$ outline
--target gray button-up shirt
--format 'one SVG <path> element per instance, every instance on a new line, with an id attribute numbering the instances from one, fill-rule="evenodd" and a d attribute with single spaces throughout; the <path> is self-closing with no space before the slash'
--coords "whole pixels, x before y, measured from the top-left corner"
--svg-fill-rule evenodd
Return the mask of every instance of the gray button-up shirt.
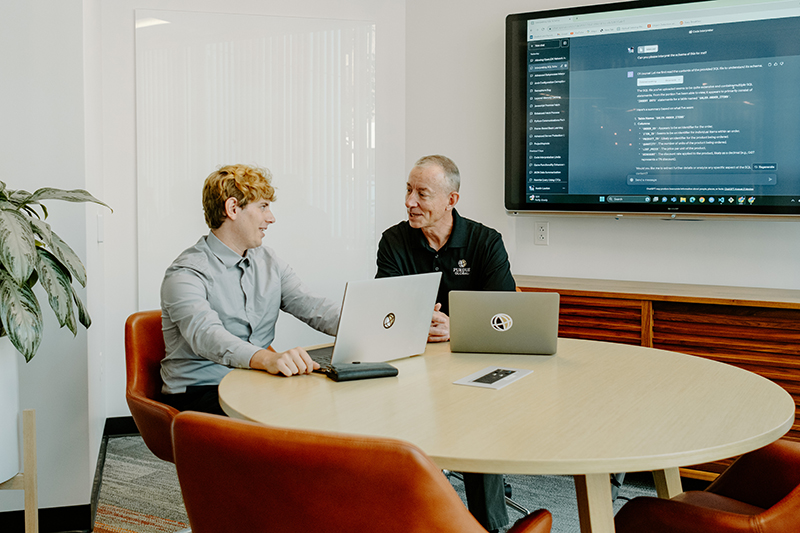
<path id="1" fill-rule="evenodd" d="M 219 240 L 213 233 L 209 233 L 177 258 L 167 270 L 161 288 L 162 325 L 167 353 L 161 365 L 164 393 L 182 393 L 191 385 L 216 385 L 233 368 L 249 368 L 249 361 L 257 350 L 269 347 L 274 338 L 275 326 L 280 310 L 288 312 L 317 330 L 335 336 L 339 318 L 340 304 L 312 294 L 288 265 L 277 257 L 272 249 L 265 246 L 249 249 L 243 258 Z"/>

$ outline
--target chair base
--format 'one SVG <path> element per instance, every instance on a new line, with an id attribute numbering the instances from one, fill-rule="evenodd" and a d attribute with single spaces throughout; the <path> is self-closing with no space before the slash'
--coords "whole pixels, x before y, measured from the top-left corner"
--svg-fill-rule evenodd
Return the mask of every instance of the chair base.
<path id="1" fill-rule="evenodd" d="M 515 510 L 526 516 L 531 513 L 529 510 L 515 501 L 510 497 L 511 493 L 510 486 L 508 483 L 505 483 L 505 493 L 506 491 L 505 499 L 506 505 Z M 442 470 L 442 472 L 447 478 L 454 477 L 459 480 L 463 481 L 463 476 L 456 472 L 448 470 Z"/>

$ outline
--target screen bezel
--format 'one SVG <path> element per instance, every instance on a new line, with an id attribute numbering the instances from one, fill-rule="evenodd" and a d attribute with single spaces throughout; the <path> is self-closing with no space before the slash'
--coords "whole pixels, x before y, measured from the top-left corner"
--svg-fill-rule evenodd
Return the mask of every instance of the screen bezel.
<path id="1" fill-rule="evenodd" d="M 574 202 L 564 203 L 526 203 L 525 153 L 526 105 L 526 80 L 519 79 L 526 76 L 527 64 L 527 21 L 533 19 L 571 16 L 664 6 L 703 4 L 707 0 L 634 0 L 619 3 L 601 4 L 511 14 L 506 17 L 506 98 L 505 123 L 505 209 L 514 213 L 560 213 L 583 214 L 636 214 L 666 216 L 685 214 L 720 217 L 757 216 L 800 216 L 800 190 L 798 190 L 798 205 L 727 205 L 723 209 L 719 205 L 679 204 L 640 204 L 582 202 L 580 195 L 573 196 Z"/>

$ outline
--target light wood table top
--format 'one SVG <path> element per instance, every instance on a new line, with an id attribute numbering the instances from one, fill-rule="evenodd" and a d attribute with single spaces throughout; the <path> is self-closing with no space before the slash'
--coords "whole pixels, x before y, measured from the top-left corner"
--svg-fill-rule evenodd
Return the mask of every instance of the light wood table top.
<path id="1" fill-rule="evenodd" d="M 392 362 L 399 370 L 398 377 L 336 383 L 319 374 L 286 378 L 249 370 L 234 370 L 223 379 L 219 390 L 222 407 L 229 415 L 274 426 L 398 438 L 416 444 L 444 470 L 515 474 L 565 474 L 575 476 L 583 532 L 614 531 L 608 474 L 614 472 L 656 471 L 656 483 L 660 496 L 672 496 L 681 491 L 678 467 L 731 457 L 768 445 L 788 431 L 795 418 L 795 405 L 790 395 L 773 382 L 733 366 L 673 352 L 635 346 L 561 338 L 555 356 L 533 356 L 450 353 L 448 344 L 430 344 L 424 355 Z M 533 370 L 531 374 L 499 390 L 484 389 L 452 383 L 490 365 Z"/>

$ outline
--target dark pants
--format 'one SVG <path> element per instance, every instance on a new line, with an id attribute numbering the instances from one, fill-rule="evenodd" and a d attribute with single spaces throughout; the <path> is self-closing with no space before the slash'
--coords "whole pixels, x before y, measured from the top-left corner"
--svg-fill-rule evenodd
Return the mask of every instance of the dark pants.
<path id="1" fill-rule="evenodd" d="M 508 525 L 509 521 L 505 500 L 504 475 L 488 474 L 463 473 L 464 482 L 468 508 L 472 514 L 484 528 L 491 531 Z"/>
<path id="2" fill-rule="evenodd" d="M 163 394 L 163 402 L 181 411 L 197 411 L 227 416 L 220 406 L 218 391 L 218 385 L 207 385 L 205 386 L 188 386 L 185 393 L 171 394 Z"/>

